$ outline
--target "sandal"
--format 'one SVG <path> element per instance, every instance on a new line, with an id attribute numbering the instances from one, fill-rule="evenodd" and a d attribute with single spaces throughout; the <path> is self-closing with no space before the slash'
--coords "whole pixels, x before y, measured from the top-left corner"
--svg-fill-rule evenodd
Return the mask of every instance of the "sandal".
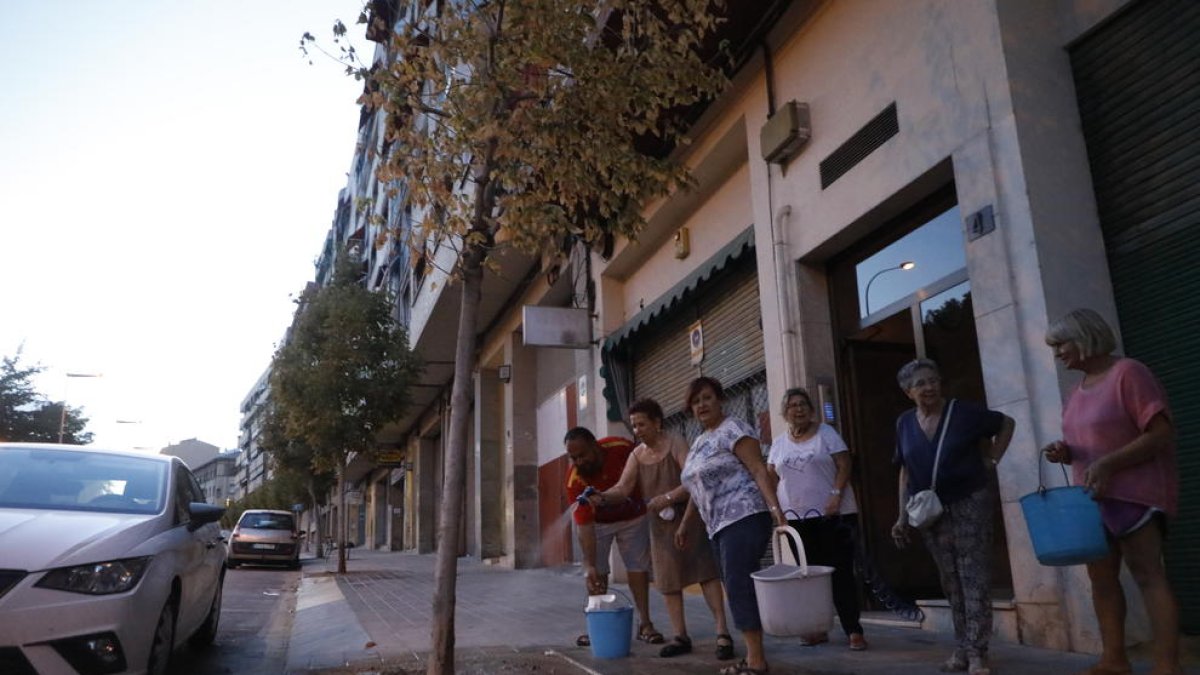
<path id="1" fill-rule="evenodd" d="M 587 647 L 591 645 L 590 639 L 589 635 L 585 633 L 581 635 L 577 638 L 575 642 L 576 646 L 581 647 Z"/>
<path id="2" fill-rule="evenodd" d="M 756 669 L 748 666 L 744 659 L 737 664 L 725 667 L 720 671 L 720 675 L 768 675 L 769 668 Z"/>
<path id="3" fill-rule="evenodd" d="M 1133 672 L 1131 666 L 1107 666 L 1099 663 L 1075 674 L 1078 675 L 1129 675 Z"/>
<path id="4" fill-rule="evenodd" d="M 942 672 L 966 672 L 969 664 L 966 653 L 960 650 L 955 650 L 950 657 L 948 657 L 939 669 Z"/>
<path id="5" fill-rule="evenodd" d="M 661 644 L 665 642 L 664 636 L 654 628 L 652 623 L 648 624 L 641 624 L 638 630 L 637 639 L 648 644 Z"/>
<path id="6" fill-rule="evenodd" d="M 716 658 L 719 660 L 728 660 L 734 658 L 734 644 L 731 635 L 727 634 L 718 634 L 716 637 Z"/>
<path id="7" fill-rule="evenodd" d="M 675 636 L 671 642 L 666 644 L 660 651 L 660 657 L 669 658 L 692 652 L 692 642 L 689 636 Z"/>
<path id="8" fill-rule="evenodd" d="M 968 675 L 990 675 L 991 673 L 988 660 L 985 656 L 972 654 L 968 656 Z"/>
<path id="9" fill-rule="evenodd" d="M 812 633 L 802 636 L 801 637 L 799 643 L 803 646 L 814 646 L 827 643 L 829 642 L 829 638 L 828 633 Z"/>

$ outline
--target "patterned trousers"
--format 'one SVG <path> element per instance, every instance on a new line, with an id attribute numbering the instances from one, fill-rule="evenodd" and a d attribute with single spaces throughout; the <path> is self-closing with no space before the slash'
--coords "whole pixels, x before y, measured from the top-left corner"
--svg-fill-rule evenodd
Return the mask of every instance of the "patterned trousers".
<path id="1" fill-rule="evenodd" d="M 994 487 L 990 484 L 965 498 L 947 505 L 941 518 L 922 533 L 924 543 L 932 555 L 939 571 L 941 585 L 951 608 L 955 635 L 959 650 L 965 654 L 986 655 L 993 624 L 993 617 L 990 593 L 992 553 Z"/>

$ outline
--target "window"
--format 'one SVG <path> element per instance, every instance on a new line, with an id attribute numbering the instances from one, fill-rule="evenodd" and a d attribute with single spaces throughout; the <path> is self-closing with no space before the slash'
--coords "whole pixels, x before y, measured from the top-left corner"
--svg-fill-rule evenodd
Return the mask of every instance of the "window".
<path id="1" fill-rule="evenodd" d="M 964 269 L 966 265 L 962 226 L 958 206 L 955 204 L 856 265 L 855 272 L 858 284 L 859 318 L 864 319 L 896 302 L 911 296 L 919 290 L 933 285 L 951 275 Z"/>

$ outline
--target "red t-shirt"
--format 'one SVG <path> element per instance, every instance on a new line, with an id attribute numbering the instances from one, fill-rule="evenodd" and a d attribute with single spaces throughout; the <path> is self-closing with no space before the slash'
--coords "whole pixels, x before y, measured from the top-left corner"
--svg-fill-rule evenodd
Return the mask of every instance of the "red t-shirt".
<path id="1" fill-rule="evenodd" d="M 645 504 L 637 487 L 629 499 L 623 500 L 610 500 L 608 504 L 595 508 L 588 505 L 576 504 L 575 501 L 589 485 L 599 491 L 604 491 L 616 485 L 620 478 L 627 460 L 635 446 L 628 440 L 618 437 L 606 437 L 598 440 L 604 458 L 603 467 L 597 474 L 587 477 L 580 475 L 573 465 L 568 473 L 566 483 L 567 496 L 573 505 L 575 522 L 580 525 L 618 522 L 632 519 L 642 515 L 646 512 Z"/>

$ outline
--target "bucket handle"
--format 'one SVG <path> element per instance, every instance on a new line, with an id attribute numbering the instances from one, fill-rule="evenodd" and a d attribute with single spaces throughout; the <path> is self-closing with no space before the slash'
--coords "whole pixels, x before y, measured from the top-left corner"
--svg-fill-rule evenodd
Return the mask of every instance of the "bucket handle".
<path id="1" fill-rule="evenodd" d="M 1045 459 L 1044 453 L 1039 451 L 1038 454 L 1039 459 L 1038 464 L 1039 484 L 1038 493 L 1044 495 L 1046 488 L 1043 476 L 1042 465 L 1050 462 Z M 1071 481 L 1065 466 L 1066 465 L 1060 462 L 1059 465 L 1063 473 L 1066 486 L 1071 486 Z"/>
<path id="2" fill-rule="evenodd" d="M 610 583 L 608 588 L 608 592 L 619 596 L 624 600 L 627 608 L 635 608 L 636 606 L 630 596 L 620 589 L 612 587 Z"/>
<path id="3" fill-rule="evenodd" d="M 773 532 L 773 556 L 775 564 L 789 564 L 800 567 L 802 576 L 808 576 L 808 566 L 804 544 L 798 532 L 792 526 L 776 526 Z M 787 538 L 791 539 L 799 556 L 799 561 L 794 557 L 791 546 L 787 546 Z"/>

